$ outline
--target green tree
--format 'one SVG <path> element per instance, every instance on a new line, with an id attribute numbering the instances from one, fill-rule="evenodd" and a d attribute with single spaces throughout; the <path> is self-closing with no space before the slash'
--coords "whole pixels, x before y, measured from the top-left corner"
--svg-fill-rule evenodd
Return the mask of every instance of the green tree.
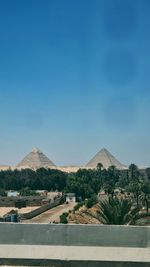
<path id="1" fill-rule="evenodd" d="M 99 190 L 100 192 L 101 185 L 101 181 L 98 175 L 96 170 L 91 170 L 81 169 L 76 172 L 78 173 L 70 173 L 67 178 L 65 192 L 71 192 L 75 193 L 77 197 L 82 197 L 83 201 L 86 198 L 92 198 L 90 197 L 94 194 L 98 194 Z"/>
<path id="2" fill-rule="evenodd" d="M 150 181 L 150 168 L 146 168 L 146 176 L 149 181 Z"/>
<path id="3" fill-rule="evenodd" d="M 119 177 L 118 170 L 114 167 L 116 166 L 112 166 L 110 167 L 109 167 L 107 171 L 105 169 L 104 171 L 105 175 L 105 179 L 103 181 L 103 188 L 106 194 L 111 195 L 112 199 L 114 196 L 114 190 L 116 186 L 117 181 L 118 183 Z"/>
<path id="4" fill-rule="evenodd" d="M 68 213 L 66 212 L 64 213 L 60 216 L 60 223 L 63 224 L 67 224 L 68 223 L 67 216 L 68 218 Z"/>
<path id="5" fill-rule="evenodd" d="M 139 206 L 139 199 L 141 192 L 141 183 L 137 181 L 133 181 L 131 182 L 130 182 L 128 186 L 125 188 L 126 192 L 132 193 L 134 197 L 134 198 L 136 201 L 137 209 Z"/>
<path id="6" fill-rule="evenodd" d="M 37 191 L 32 190 L 28 187 L 24 188 L 23 187 L 20 191 L 20 195 L 23 196 L 39 196 L 39 193 L 35 192 Z"/>
<path id="7" fill-rule="evenodd" d="M 115 198 L 107 200 L 100 201 L 99 206 L 99 210 L 96 217 L 100 222 L 104 224 L 121 225 L 134 225 L 138 219 L 146 217 L 149 215 L 146 213 L 140 213 L 140 211 L 138 208 L 134 208 L 132 207 L 132 203 L 127 199 L 120 199 L 116 197 Z"/>
<path id="8" fill-rule="evenodd" d="M 141 186 L 141 193 L 142 191 L 141 195 L 141 199 L 143 200 L 146 207 L 147 214 L 149 212 L 150 198 L 150 182 L 149 180 L 147 181 L 143 181 L 142 185 Z"/>
<path id="9" fill-rule="evenodd" d="M 0 188 L 0 196 L 4 197 L 8 196 L 7 195 L 4 189 Z"/>
<path id="10" fill-rule="evenodd" d="M 98 163 L 96 169 L 100 172 L 101 172 L 103 168 L 103 164 L 102 163 Z"/>
<path id="11" fill-rule="evenodd" d="M 128 185 L 130 181 L 129 180 L 128 174 L 128 170 L 123 170 L 121 171 L 120 169 L 119 173 L 119 177 L 118 181 L 116 185 L 118 188 L 123 188 L 123 189 Z"/>
<path id="12" fill-rule="evenodd" d="M 85 201 L 85 206 L 88 208 L 90 208 L 97 203 L 97 195 L 93 194 L 91 197 L 90 199 L 89 197 L 89 199 Z"/>
<path id="13" fill-rule="evenodd" d="M 134 163 L 130 164 L 128 171 L 128 176 L 130 181 L 134 181 L 134 182 L 139 180 L 139 171 L 138 167 L 134 164 L 132 164 Z"/>

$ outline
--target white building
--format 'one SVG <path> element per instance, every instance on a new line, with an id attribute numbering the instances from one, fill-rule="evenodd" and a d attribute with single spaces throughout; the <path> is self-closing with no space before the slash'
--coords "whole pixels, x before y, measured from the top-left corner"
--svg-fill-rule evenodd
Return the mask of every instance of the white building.
<path id="1" fill-rule="evenodd" d="M 16 197 L 20 195 L 21 194 L 17 191 L 8 191 L 7 194 L 8 197 Z"/>
<path id="2" fill-rule="evenodd" d="M 76 198 L 75 193 L 67 193 L 66 196 L 66 202 L 76 202 Z"/>

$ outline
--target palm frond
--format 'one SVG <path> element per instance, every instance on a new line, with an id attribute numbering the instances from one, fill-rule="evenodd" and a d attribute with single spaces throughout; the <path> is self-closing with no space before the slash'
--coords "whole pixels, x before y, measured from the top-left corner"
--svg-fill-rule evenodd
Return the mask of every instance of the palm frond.
<path id="1" fill-rule="evenodd" d="M 98 205 L 99 209 L 97 212 L 97 218 L 101 223 L 106 224 L 113 224 L 117 225 L 130 224 L 135 224 L 136 221 L 140 219 L 148 216 L 148 213 L 140 213 L 140 209 L 138 208 L 134 208 L 133 209 L 132 204 L 128 199 L 118 198 L 117 197 L 107 200 L 101 200 Z"/>

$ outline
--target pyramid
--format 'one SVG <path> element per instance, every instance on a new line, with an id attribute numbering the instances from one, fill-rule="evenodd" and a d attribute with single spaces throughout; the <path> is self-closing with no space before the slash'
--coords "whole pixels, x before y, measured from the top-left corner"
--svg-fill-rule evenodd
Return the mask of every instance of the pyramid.
<path id="1" fill-rule="evenodd" d="M 36 148 L 35 148 L 17 165 L 17 168 L 29 168 L 34 169 L 43 168 L 41 167 L 49 168 L 56 167 L 54 163 L 38 149 Z"/>
<path id="2" fill-rule="evenodd" d="M 87 164 L 86 167 L 91 168 L 89 167 L 94 168 L 96 168 L 98 163 L 101 163 L 105 169 L 107 169 L 111 166 L 115 166 L 118 169 L 126 169 L 127 167 L 116 159 L 107 149 L 104 148 L 96 154 Z"/>

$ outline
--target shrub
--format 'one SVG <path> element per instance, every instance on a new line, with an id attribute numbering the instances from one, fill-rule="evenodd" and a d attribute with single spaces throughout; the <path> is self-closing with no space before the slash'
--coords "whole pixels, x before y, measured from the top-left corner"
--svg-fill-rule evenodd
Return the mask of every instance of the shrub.
<path id="1" fill-rule="evenodd" d="M 6 193 L 5 190 L 0 188 L 0 196 L 5 197 L 8 195 Z"/>
<path id="2" fill-rule="evenodd" d="M 85 204 L 84 201 L 81 202 L 75 205 L 73 210 L 76 211 Z"/>
<path id="3" fill-rule="evenodd" d="M 67 224 L 68 223 L 67 216 L 68 218 L 68 213 L 66 212 L 64 213 L 60 216 L 60 223 L 63 224 Z"/>
<path id="4" fill-rule="evenodd" d="M 97 203 L 97 197 L 98 196 L 94 195 L 92 197 L 87 200 L 85 204 L 87 208 L 91 208 L 93 205 Z"/>

